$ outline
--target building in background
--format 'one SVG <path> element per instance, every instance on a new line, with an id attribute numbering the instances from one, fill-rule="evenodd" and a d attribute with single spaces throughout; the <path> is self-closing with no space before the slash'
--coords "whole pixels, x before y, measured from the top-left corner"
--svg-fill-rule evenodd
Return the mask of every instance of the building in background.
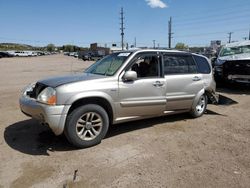
<path id="1" fill-rule="evenodd" d="M 110 48 L 98 46 L 98 43 L 94 43 L 90 44 L 90 51 L 94 54 L 98 56 L 104 56 L 110 54 Z"/>

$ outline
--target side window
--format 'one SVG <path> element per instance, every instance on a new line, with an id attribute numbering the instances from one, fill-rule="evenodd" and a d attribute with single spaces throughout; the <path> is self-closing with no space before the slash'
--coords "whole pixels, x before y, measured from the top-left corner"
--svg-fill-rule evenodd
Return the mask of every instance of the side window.
<path id="1" fill-rule="evenodd" d="M 208 74 L 211 72 L 211 69 L 209 65 L 207 60 L 205 58 L 198 56 L 195 55 L 193 56 L 196 62 L 198 69 L 198 71 L 199 73 Z"/>
<path id="2" fill-rule="evenodd" d="M 159 60 L 157 54 L 138 54 L 140 55 L 136 56 L 134 60 L 132 60 L 133 62 L 129 70 L 135 71 L 137 73 L 137 77 L 140 78 L 155 77 L 159 77 L 160 75 L 160 65 Z"/>
<path id="3" fill-rule="evenodd" d="M 196 67 L 196 65 L 192 57 L 191 56 L 179 55 L 170 55 L 166 54 L 163 56 L 164 66 L 164 73 L 165 75 L 178 74 L 186 74 L 195 73 L 197 72 Z"/>

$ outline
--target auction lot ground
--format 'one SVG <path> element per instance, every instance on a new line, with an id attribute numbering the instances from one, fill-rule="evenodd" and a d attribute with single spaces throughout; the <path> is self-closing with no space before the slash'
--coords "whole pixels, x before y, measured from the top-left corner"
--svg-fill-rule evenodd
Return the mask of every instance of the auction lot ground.
<path id="1" fill-rule="evenodd" d="M 98 145 L 91 148 L 78 150 L 70 146 L 63 136 L 55 137 L 50 130 L 22 114 L 19 109 L 18 99 L 22 88 L 32 82 L 45 77 L 66 74 L 71 74 L 81 71 L 91 64 L 91 62 L 85 62 L 72 57 L 60 55 L 53 55 L 40 57 L 0 59 L 0 187 L 80 187 L 191 187 L 223 187 L 227 188 L 234 187 L 250 187 L 250 86 L 233 89 L 219 88 L 219 93 L 235 102 L 231 105 L 209 105 L 206 114 L 200 118 L 192 119 L 187 114 L 164 117 L 112 126 L 106 138 Z"/>

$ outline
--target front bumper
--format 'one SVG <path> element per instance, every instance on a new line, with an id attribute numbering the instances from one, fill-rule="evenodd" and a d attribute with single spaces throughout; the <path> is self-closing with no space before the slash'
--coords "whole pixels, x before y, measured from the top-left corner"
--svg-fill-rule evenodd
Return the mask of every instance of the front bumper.
<path id="1" fill-rule="evenodd" d="M 48 125 L 56 135 L 59 135 L 63 133 L 65 123 L 67 115 L 67 113 L 70 107 L 70 105 L 58 105 L 52 106 L 44 104 L 38 102 L 34 99 L 30 98 L 27 96 L 23 96 L 19 99 L 20 107 L 21 111 L 26 115 L 38 120 L 42 123 L 44 124 L 48 124 Z"/>
<path id="2" fill-rule="evenodd" d="M 241 83 L 250 83 L 250 75 L 228 75 L 228 80 L 229 80 Z"/>

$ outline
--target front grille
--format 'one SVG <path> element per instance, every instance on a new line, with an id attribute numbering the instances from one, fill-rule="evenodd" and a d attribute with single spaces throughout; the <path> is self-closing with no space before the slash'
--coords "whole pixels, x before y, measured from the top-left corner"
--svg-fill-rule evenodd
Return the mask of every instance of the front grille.
<path id="1" fill-rule="evenodd" d="M 42 90 L 46 88 L 47 86 L 41 83 L 37 82 L 35 85 L 34 89 L 32 91 L 28 92 L 27 93 L 28 96 L 32 98 L 37 99 L 38 95 L 40 94 Z"/>
<path id="2" fill-rule="evenodd" d="M 237 60 L 233 61 L 226 61 L 223 65 L 223 70 L 224 76 L 231 75 L 250 75 L 250 60 Z"/>

